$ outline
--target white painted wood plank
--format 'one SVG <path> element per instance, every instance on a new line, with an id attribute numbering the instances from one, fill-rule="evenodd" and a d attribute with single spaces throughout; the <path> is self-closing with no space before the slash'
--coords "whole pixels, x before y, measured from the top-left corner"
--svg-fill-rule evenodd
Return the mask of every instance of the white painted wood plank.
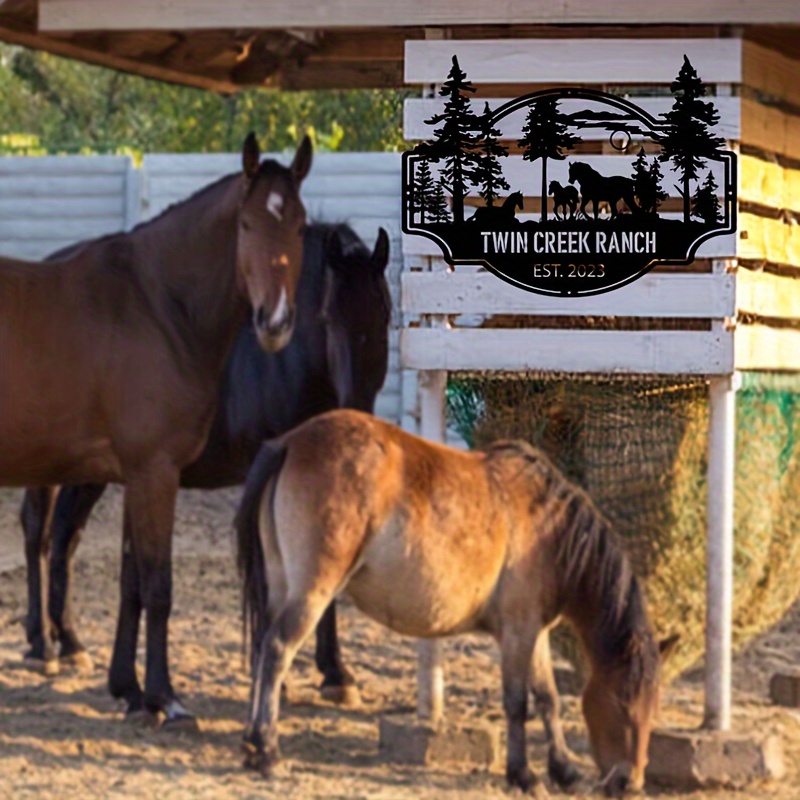
<path id="1" fill-rule="evenodd" d="M 43 219 L 27 220 L 8 220 L 0 218 L 0 246 L 5 242 L 14 240 L 39 239 L 46 231 L 47 235 L 70 241 L 78 241 L 120 231 L 124 223 L 123 219 L 115 217 L 103 218 L 56 219 L 48 220 Z"/>
<path id="2" fill-rule="evenodd" d="M 121 171 L 118 175 L 55 175 L 51 176 L 41 175 L 32 176 L 28 174 L 10 175 L 0 175 L 0 196 L 52 197 L 61 195 L 71 197 L 106 196 L 121 197 L 124 184 L 124 175 Z"/>
<path id="3" fill-rule="evenodd" d="M 479 314 L 588 315 L 636 317 L 724 318 L 735 315 L 735 278 L 728 274 L 649 274 L 631 284 L 608 293 L 586 297 L 555 297 L 539 295 L 519 289 L 486 272 L 467 274 L 455 272 L 405 273 L 402 277 L 402 312 L 414 314 Z"/>
<path id="4" fill-rule="evenodd" d="M 413 328 L 401 332 L 401 359 L 404 368 L 423 369 L 518 371 L 523 370 L 548 370 L 564 372 L 595 372 L 661 374 L 730 374 L 733 370 L 733 332 L 658 331 L 636 332 L 530 329 L 448 329 Z"/>
<path id="5" fill-rule="evenodd" d="M 0 218 L 5 220 L 45 218 L 49 220 L 77 218 L 123 218 L 124 206 L 122 197 L 107 196 L 103 197 L 80 197 L 77 201 L 75 196 L 65 195 L 50 197 L 25 197 L 14 193 L 0 197 Z"/>
<path id="6" fill-rule="evenodd" d="M 75 176 L 84 176 L 102 174 L 123 174 L 131 160 L 128 156 L 4 156 L 0 157 L 0 176 L 12 175 Z"/>
<path id="7" fill-rule="evenodd" d="M 444 101 L 440 98 L 407 98 L 404 103 L 404 138 L 410 141 L 431 139 L 436 126 L 426 124 L 425 120 L 442 112 Z M 730 141 L 738 141 L 741 137 L 741 101 L 739 97 L 713 97 L 709 98 L 716 106 L 720 115 L 720 121 L 713 131 Z M 517 140 L 521 137 L 527 109 L 521 109 L 503 118 L 497 125 L 503 140 Z M 628 97 L 628 99 L 656 118 L 672 108 L 673 101 L 671 97 L 637 97 Z M 471 104 L 474 113 L 482 115 L 486 102 L 493 111 L 514 98 L 474 99 Z M 608 131 L 596 128 L 586 128 L 579 133 L 585 141 L 599 141 L 608 139 Z M 565 113 L 569 113 L 568 101 L 562 101 L 561 110 Z"/>
<path id="8" fill-rule="evenodd" d="M 405 81 L 414 84 L 441 83 L 450 71 L 453 54 L 458 55 L 459 64 L 473 83 L 601 83 L 668 84 L 675 78 L 681 66 L 683 53 L 687 55 L 703 80 L 709 83 L 740 83 L 742 76 L 742 42 L 738 39 L 587 39 L 419 40 L 407 41 L 405 47 Z"/>
<path id="9" fill-rule="evenodd" d="M 313 28 L 458 25 L 485 24 L 507 25 L 560 23 L 597 24 L 621 23 L 772 24 L 800 22 L 800 12 L 795 3 L 784 0 L 760 0 L 759 4 L 746 0 L 677 0 L 671 3 L 642 3 L 637 0 L 618 0 L 614 3 L 601 3 L 596 0 L 552 0 L 548 2 L 531 2 L 527 0 L 505 0 L 501 3 L 488 4 L 483 0 L 461 0 L 457 5 L 450 0 L 407 0 L 403 3 L 375 2 L 371 0 L 299 0 L 289 3 L 282 0 L 226 0 L 139 0 L 135 3 L 110 3 L 106 0 L 39 0 L 39 29 L 43 31 L 122 30 L 252 28 Z"/>

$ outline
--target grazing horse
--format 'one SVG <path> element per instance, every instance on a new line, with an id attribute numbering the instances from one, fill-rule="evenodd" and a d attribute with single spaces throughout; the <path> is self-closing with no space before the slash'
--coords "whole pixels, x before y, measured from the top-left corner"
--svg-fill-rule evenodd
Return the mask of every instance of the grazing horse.
<path id="1" fill-rule="evenodd" d="M 392 305 L 385 277 L 389 253 L 388 236 L 381 228 L 373 254 L 347 225 L 311 224 L 306 231 L 302 271 L 296 295 L 297 317 L 292 341 L 279 353 L 265 354 L 258 345 L 250 324 L 242 327 L 227 366 L 221 388 L 218 409 L 203 453 L 180 473 L 181 487 L 213 489 L 241 484 L 264 439 L 282 434 L 315 414 L 337 408 L 352 408 L 371 412 L 388 368 L 388 327 Z M 45 671 L 53 675 L 60 668 L 53 643 L 59 642 L 59 657 L 64 663 L 92 664 L 77 635 L 71 611 L 71 562 L 83 528 L 106 486 L 102 484 L 62 487 L 57 494 L 50 487 L 26 491 L 21 515 L 25 534 L 30 588 L 27 633 L 30 649 L 26 657 L 44 664 Z M 358 694 L 352 677 L 342 664 L 336 632 L 335 606 L 325 614 L 318 630 L 317 662 L 324 675 L 322 694 L 333 701 L 355 701 Z M 39 570 L 39 562 L 46 563 L 50 552 L 49 587 L 46 570 Z"/>
<path id="2" fill-rule="evenodd" d="M 479 206 L 467 222 L 495 225 L 513 224 L 517 222 L 515 214 L 517 209 L 523 210 L 523 195 L 519 190 L 510 194 L 501 206 Z"/>
<path id="3" fill-rule="evenodd" d="M 575 217 L 579 201 L 579 195 L 577 189 L 571 185 L 564 187 L 557 180 L 552 180 L 549 185 L 548 192 L 554 199 L 554 213 L 557 219 L 571 219 Z M 558 215 L 560 207 L 562 214 Z"/>
<path id="4" fill-rule="evenodd" d="M 581 192 L 581 212 L 586 216 L 586 207 L 589 202 L 593 202 L 594 220 L 598 219 L 600 202 L 608 202 L 611 213 L 611 218 L 615 218 L 619 213 L 617 205 L 619 201 L 623 200 L 631 212 L 636 213 L 641 209 L 635 201 L 634 180 L 621 176 L 604 177 L 585 162 L 572 162 L 569 166 L 569 182 L 573 185 L 576 181 L 580 184 Z"/>
<path id="5" fill-rule="evenodd" d="M 245 622 L 251 636 L 253 670 L 244 764 L 268 776 L 279 759 L 277 723 L 281 685 L 295 655 L 333 598 L 345 591 L 361 611 L 402 635 L 431 638 L 479 630 L 493 636 L 500 645 L 504 709 L 508 727 L 507 780 L 514 786 L 533 792 L 538 781 L 528 767 L 525 734 L 528 691 L 544 682 L 555 696 L 548 646 L 548 632 L 562 616 L 572 623 L 585 649 L 592 672 L 582 698 L 593 753 L 609 795 L 643 785 L 650 732 L 659 699 L 660 649 L 653 636 L 640 587 L 620 544 L 585 493 L 565 479 L 541 452 L 522 442 L 499 442 L 483 453 L 460 451 L 420 439 L 373 417 L 355 411 L 335 411 L 319 416 L 263 447 L 251 470 L 237 518 L 238 559 L 243 577 Z M 552 704 L 540 705 L 549 729 Z"/>
<path id="6" fill-rule="evenodd" d="M 168 724 L 195 724 L 178 700 L 170 680 L 167 657 L 168 619 L 171 608 L 171 547 L 175 502 L 181 470 L 200 454 L 208 436 L 226 363 L 249 308 L 259 346 L 276 351 L 288 343 L 294 326 L 296 288 L 301 268 L 305 212 L 298 191 L 311 166 L 311 142 L 305 138 L 288 169 L 271 160 L 260 164 L 257 141 L 251 133 L 242 150 L 243 171 L 220 180 L 133 230 L 87 243 L 58 262 L 37 264 L 0 258 L 0 485 L 37 486 L 63 483 L 118 482 L 125 485 L 120 611 L 109 678 L 110 693 L 125 700 L 130 711 L 164 712 Z M 146 678 L 143 692 L 134 667 L 141 611 L 146 613 Z"/>

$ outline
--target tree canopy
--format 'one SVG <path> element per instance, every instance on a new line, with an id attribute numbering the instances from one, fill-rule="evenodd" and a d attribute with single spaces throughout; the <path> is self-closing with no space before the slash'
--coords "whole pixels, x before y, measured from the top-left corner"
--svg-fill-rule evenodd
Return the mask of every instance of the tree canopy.
<path id="1" fill-rule="evenodd" d="M 405 149 L 402 133 L 402 103 L 407 92 L 384 90 L 319 91 L 290 93 L 256 88 L 227 97 L 192 88 L 171 85 L 14 46 L 0 44 L 0 153 L 34 154 L 59 153 L 226 152 L 238 150 L 248 131 L 255 130 L 265 150 L 278 151 L 294 147 L 308 129 L 318 151 L 380 151 Z"/>

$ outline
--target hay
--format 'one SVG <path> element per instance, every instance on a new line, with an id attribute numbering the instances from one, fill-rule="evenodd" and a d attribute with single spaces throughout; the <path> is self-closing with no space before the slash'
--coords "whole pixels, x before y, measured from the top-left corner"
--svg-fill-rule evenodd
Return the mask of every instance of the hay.
<path id="1" fill-rule="evenodd" d="M 708 417 L 707 386 L 701 378 L 682 379 L 539 376 L 453 376 L 448 392 L 450 419 L 469 443 L 479 447 L 497 438 L 523 438 L 543 448 L 565 473 L 588 491 L 623 540 L 646 586 L 651 615 L 659 636 L 681 633 L 681 647 L 666 671 L 668 679 L 694 664 L 702 654 L 705 607 L 706 458 Z M 800 433 L 791 410 L 798 395 L 789 388 L 775 389 L 752 380 L 737 397 L 737 461 L 736 465 L 734 638 L 738 646 L 775 623 L 800 593 L 800 538 L 793 534 L 800 517 L 800 507 L 795 500 L 800 485 L 800 459 L 793 444 Z M 556 636 L 560 651 L 574 662 L 579 663 L 578 649 L 568 636 Z"/>

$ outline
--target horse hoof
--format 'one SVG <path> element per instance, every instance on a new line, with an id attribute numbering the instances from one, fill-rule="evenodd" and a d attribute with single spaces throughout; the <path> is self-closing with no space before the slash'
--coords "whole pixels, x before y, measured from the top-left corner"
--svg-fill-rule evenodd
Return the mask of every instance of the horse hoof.
<path id="1" fill-rule="evenodd" d="M 545 786 L 528 768 L 516 774 L 507 776 L 508 783 L 513 787 L 519 789 L 525 794 L 529 795 L 539 800 L 547 800 L 550 796 Z"/>
<path id="2" fill-rule="evenodd" d="M 174 732 L 199 733 L 199 726 L 196 718 L 177 700 L 173 700 L 163 708 L 164 718 L 160 728 L 165 731 Z"/>
<path id="3" fill-rule="evenodd" d="M 199 723 L 195 717 L 187 713 L 164 718 L 159 729 L 171 733 L 183 733 L 198 734 L 200 731 Z"/>
<path id="4" fill-rule="evenodd" d="M 124 720 L 126 724 L 136 728 L 150 729 L 154 729 L 158 728 L 158 719 L 157 715 L 146 709 L 142 708 L 130 709 L 125 713 Z"/>
<path id="5" fill-rule="evenodd" d="M 561 789 L 567 790 L 571 788 L 582 779 L 582 775 L 572 763 L 567 759 L 555 756 L 551 753 L 548 757 L 548 774 L 552 781 L 558 785 Z"/>
<path id="6" fill-rule="evenodd" d="M 94 672 L 94 664 L 90 655 L 85 651 L 79 651 L 66 655 L 59 658 L 60 665 L 72 668 L 80 673 L 87 674 Z"/>
<path id="7" fill-rule="evenodd" d="M 58 659 L 43 659 L 30 656 L 23 657 L 23 664 L 30 670 L 44 675 L 48 677 L 52 677 L 58 675 L 60 667 Z"/>
<path id="8" fill-rule="evenodd" d="M 277 753 L 269 754 L 263 750 L 256 748 L 253 744 L 245 743 L 244 747 L 245 753 L 245 758 L 243 764 L 244 768 L 258 772 L 263 778 L 268 779 L 272 777 L 275 773 L 276 768 L 280 762 L 280 757 Z"/>
<path id="9" fill-rule="evenodd" d="M 357 685 L 351 684 L 346 686 L 336 685 L 321 686 L 320 693 L 323 699 L 339 706 L 349 708 L 358 708 L 361 704 L 361 698 Z"/>

